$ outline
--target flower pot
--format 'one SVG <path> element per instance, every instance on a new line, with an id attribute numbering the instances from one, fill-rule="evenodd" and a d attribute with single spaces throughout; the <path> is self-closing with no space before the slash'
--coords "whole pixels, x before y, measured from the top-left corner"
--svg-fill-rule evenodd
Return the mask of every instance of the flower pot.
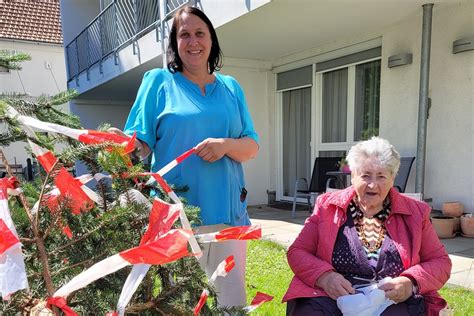
<path id="1" fill-rule="evenodd" d="M 455 217 L 447 216 L 432 216 L 431 219 L 432 224 L 437 234 L 440 239 L 449 238 L 453 238 L 455 235 L 455 227 L 456 219 Z"/>
<path id="2" fill-rule="evenodd" d="M 456 233 L 460 233 L 461 231 L 461 217 L 454 217 L 455 220 L 454 225 L 454 232 Z"/>
<path id="3" fill-rule="evenodd" d="M 447 216 L 451 216 L 458 217 L 462 215 L 464 211 L 464 207 L 462 203 L 458 202 L 444 202 L 442 206 L 442 210 L 443 214 Z"/>
<path id="4" fill-rule="evenodd" d="M 461 225 L 462 235 L 466 237 L 474 237 L 474 215 L 472 214 L 468 214 L 461 216 Z"/>

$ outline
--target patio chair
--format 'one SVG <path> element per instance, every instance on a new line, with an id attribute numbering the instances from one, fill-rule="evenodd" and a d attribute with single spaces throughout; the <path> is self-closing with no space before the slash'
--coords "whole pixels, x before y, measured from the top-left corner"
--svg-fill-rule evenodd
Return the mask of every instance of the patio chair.
<path id="1" fill-rule="evenodd" d="M 338 162 L 341 160 L 341 157 L 317 157 L 315 160 L 309 187 L 308 186 L 308 182 L 306 178 L 300 178 L 296 180 L 293 199 L 292 213 L 292 217 L 296 216 L 295 215 L 296 205 L 296 201 L 298 197 L 307 199 L 307 203 L 310 209 L 310 213 L 312 210 L 311 198 L 315 198 L 326 190 L 326 186 L 327 180 L 333 177 L 326 175 L 326 172 L 339 170 Z"/>
<path id="2" fill-rule="evenodd" d="M 415 159 L 415 157 L 401 157 L 400 167 L 397 175 L 395 178 L 393 187 L 399 191 L 399 192 L 404 193 L 405 191 L 408 179 L 411 169 L 413 163 Z"/>

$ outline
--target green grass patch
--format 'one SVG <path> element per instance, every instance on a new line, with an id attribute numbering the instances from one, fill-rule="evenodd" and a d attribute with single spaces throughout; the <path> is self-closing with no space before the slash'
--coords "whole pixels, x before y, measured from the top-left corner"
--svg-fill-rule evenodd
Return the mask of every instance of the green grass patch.
<path id="1" fill-rule="evenodd" d="M 266 315 L 270 316 L 285 315 L 286 311 L 286 304 L 282 304 L 281 300 L 293 276 L 292 272 L 288 265 L 286 258 L 286 252 L 285 248 L 273 242 L 263 240 L 249 241 L 247 261 L 247 270 L 246 274 L 247 290 L 247 300 L 249 304 L 258 290 L 274 297 L 272 301 L 264 304 L 251 314 L 256 315 Z M 440 294 L 446 299 L 449 305 L 454 311 L 454 315 L 458 316 L 470 315 L 474 315 L 474 292 L 464 288 L 447 285 L 440 290 Z"/>
<path id="2" fill-rule="evenodd" d="M 454 309 L 454 315 L 464 316 L 465 315 L 474 315 L 474 292 L 462 287 L 460 287 L 449 285 L 445 285 L 440 291 L 440 295 L 447 301 L 450 308 Z"/>
<path id="3" fill-rule="evenodd" d="M 270 295 L 274 297 L 272 301 L 265 303 L 252 313 L 254 315 L 285 315 L 286 305 L 281 303 L 282 298 L 285 293 L 292 278 L 293 274 L 287 263 L 286 256 L 286 249 L 280 245 L 273 242 L 263 240 L 249 241 L 247 260 L 246 274 L 247 292 L 247 300 L 249 304 L 255 295 L 257 291 Z"/>

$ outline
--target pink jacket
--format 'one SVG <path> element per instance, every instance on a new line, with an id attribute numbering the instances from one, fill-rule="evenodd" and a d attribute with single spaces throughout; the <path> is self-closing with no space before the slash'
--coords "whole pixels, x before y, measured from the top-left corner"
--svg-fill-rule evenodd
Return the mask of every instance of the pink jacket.
<path id="1" fill-rule="evenodd" d="M 426 315 L 438 315 L 439 311 L 447 305 L 437 292 L 449 279 L 452 263 L 443 245 L 439 240 L 430 222 L 430 207 L 425 203 L 417 201 L 402 195 L 392 188 L 390 192 L 391 206 L 391 212 L 385 223 L 387 231 L 395 243 L 406 271 L 400 275 L 409 277 L 416 280 L 420 293 L 425 298 Z M 301 297 L 309 297 L 328 296 L 323 290 L 315 285 L 316 280 L 325 272 L 333 270 L 332 263 L 332 255 L 339 228 L 346 220 L 346 210 L 356 191 L 352 186 L 344 190 L 324 194 L 318 197 L 314 212 L 306 221 L 302 230 L 294 242 L 289 248 L 287 256 L 289 264 L 295 275 L 284 297 L 282 302 Z"/>

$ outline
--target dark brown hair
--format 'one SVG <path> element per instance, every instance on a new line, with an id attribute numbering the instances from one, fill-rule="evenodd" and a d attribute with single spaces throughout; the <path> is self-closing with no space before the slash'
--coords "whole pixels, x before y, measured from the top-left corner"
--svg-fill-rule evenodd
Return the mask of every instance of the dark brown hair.
<path id="1" fill-rule="evenodd" d="M 182 72 L 183 68 L 182 60 L 179 56 L 177 44 L 177 31 L 181 18 L 184 13 L 192 14 L 198 17 L 205 22 L 209 29 L 211 37 L 212 44 L 208 61 L 208 66 L 210 74 L 221 69 L 222 67 L 222 52 L 220 48 L 216 32 L 210 20 L 202 11 L 197 8 L 189 6 L 184 6 L 177 11 L 174 16 L 174 20 L 172 26 L 169 37 L 169 43 L 167 51 L 167 56 L 168 62 L 167 67 L 171 73 Z"/>

